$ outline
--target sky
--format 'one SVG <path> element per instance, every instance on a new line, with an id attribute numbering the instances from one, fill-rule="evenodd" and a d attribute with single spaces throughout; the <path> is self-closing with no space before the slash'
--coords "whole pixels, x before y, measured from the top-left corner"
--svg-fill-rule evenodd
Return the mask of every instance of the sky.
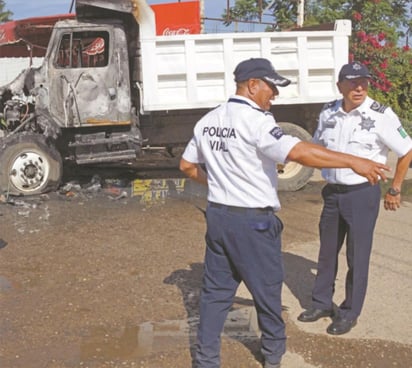
<path id="1" fill-rule="evenodd" d="M 4 9 L 13 12 L 13 20 L 22 19 L 32 17 L 51 15 L 62 14 L 68 13 L 72 4 L 72 0 L 4 0 L 5 5 Z M 204 0 L 204 11 L 205 17 L 214 18 L 220 18 L 226 7 L 227 1 L 225 0 Z M 210 21 L 205 27 L 207 32 L 226 31 L 232 30 L 224 26 L 219 22 Z M 148 0 L 148 5 L 166 3 L 177 2 L 177 0 Z M 251 31 L 259 30 L 256 25 L 244 25 L 242 30 Z M 230 0 L 230 4 L 234 4 L 234 0 Z M 208 31 L 207 27 L 211 28 Z"/>
<path id="2" fill-rule="evenodd" d="M 70 7 L 72 0 L 38 0 L 34 1 L 24 0 L 4 0 L 5 5 L 3 10 L 8 10 L 14 13 L 13 14 L 12 19 L 15 20 L 33 17 L 49 15 L 64 14 L 69 12 Z"/>

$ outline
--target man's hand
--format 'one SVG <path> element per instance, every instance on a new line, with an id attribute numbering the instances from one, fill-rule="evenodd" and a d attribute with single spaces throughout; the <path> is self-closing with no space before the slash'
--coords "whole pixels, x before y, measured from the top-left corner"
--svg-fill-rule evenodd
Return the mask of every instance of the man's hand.
<path id="1" fill-rule="evenodd" d="M 390 171 L 390 167 L 386 165 L 369 160 L 363 158 L 357 157 L 354 158 L 351 166 L 352 170 L 358 174 L 367 178 L 369 182 L 373 185 L 377 184 L 379 180 L 388 181 L 384 171 Z"/>
<path id="2" fill-rule="evenodd" d="M 384 199 L 384 206 L 385 210 L 396 211 L 399 207 L 400 209 L 401 198 L 401 194 L 399 193 L 398 195 L 394 196 L 387 193 L 386 192 Z"/>
<path id="3" fill-rule="evenodd" d="M 401 193 L 400 195 L 402 183 L 410 166 L 412 158 L 412 149 L 407 154 L 403 156 L 398 158 L 396 168 L 391 187 L 385 195 L 384 202 L 384 206 L 385 210 L 396 211 L 400 207 L 401 201 Z M 395 189 L 395 192 L 392 191 L 392 195 L 388 193 L 391 189 Z"/>

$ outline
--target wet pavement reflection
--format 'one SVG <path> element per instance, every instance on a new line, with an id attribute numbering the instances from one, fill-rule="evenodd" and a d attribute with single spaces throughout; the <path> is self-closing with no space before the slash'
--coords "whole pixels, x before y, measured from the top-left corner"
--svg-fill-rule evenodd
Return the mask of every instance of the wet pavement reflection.
<path id="1" fill-rule="evenodd" d="M 84 337 L 81 346 L 81 361 L 99 360 L 136 359 L 154 354 L 164 353 L 178 349 L 186 349 L 195 336 L 198 319 L 193 318 L 189 320 L 169 320 L 157 322 L 147 322 L 137 325 L 130 322 L 125 326 L 123 331 L 119 337 L 112 336 L 109 331 L 102 327 L 96 327 L 88 331 L 88 335 Z M 229 312 L 228 318 L 225 325 L 224 332 L 224 336 L 230 337 L 239 341 L 244 340 L 256 339 L 259 334 L 255 317 L 254 308 L 247 307 Z"/>

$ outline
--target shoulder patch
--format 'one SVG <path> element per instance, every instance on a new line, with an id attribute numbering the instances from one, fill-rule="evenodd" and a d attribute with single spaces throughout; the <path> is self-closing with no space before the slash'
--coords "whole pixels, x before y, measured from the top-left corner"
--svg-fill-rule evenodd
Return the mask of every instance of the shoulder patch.
<path id="1" fill-rule="evenodd" d="M 404 138 L 408 137 L 408 134 L 402 126 L 399 126 L 398 129 L 397 129 L 402 138 Z"/>
<path id="2" fill-rule="evenodd" d="M 279 140 L 284 134 L 282 130 L 279 126 L 274 127 L 269 133 L 276 139 Z"/>
<path id="3" fill-rule="evenodd" d="M 376 101 L 374 101 L 370 107 L 371 110 L 381 113 L 384 113 L 387 108 L 387 106 L 383 105 Z"/>
<path id="4" fill-rule="evenodd" d="M 323 110 L 324 110 L 334 107 L 338 101 L 339 100 L 336 100 L 329 102 L 325 104 L 324 105 L 322 109 Z"/>

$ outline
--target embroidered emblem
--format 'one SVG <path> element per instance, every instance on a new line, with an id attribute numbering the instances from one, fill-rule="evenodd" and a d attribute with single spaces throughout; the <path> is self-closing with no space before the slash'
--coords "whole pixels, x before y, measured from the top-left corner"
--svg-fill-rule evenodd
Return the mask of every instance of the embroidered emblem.
<path id="1" fill-rule="evenodd" d="M 324 110 L 334 107 L 338 101 L 339 100 L 336 100 L 329 102 L 325 104 L 324 105 L 322 109 L 323 110 Z"/>
<path id="2" fill-rule="evenodd" d="M 270 132 L 271 135 L 278 140 L 284 135 L 284 134 L 281 128 L 279 127 L 274 127 Z"/>
<path id="3" fill-rule="evenodd" d="M 332 128 L 332 129 L 336 127 L 337 122 L 334 120 L 328 120 L 324 123 L 324 127 L 325 129 L 328 128 Z"/>
<path id="4" fill-rule="evenodd" d="M 371 110 L 381 113 L 384 113 L 387 108 L 387 106 L 381 104 L 375 101 L 374 101 L 371 106 L 370 105 Z"/>
<path id="5" fill-rule="evenodd" d="M 362 117 L 362 120 L 360 124 L 359 125 L 361 126 L 361 130 L 365 130 L 370 131 L 370 129 L 375 128 L 375 124 L 374 126 L 375 121 L 368 117 Z"/>
<path id="6" fill-rule="evenodd" d="M 408 135 L 408 134 L 402 126 L 399 126 L 398 129 L 397 129 L 402 138 L 406 138 Z"/>

